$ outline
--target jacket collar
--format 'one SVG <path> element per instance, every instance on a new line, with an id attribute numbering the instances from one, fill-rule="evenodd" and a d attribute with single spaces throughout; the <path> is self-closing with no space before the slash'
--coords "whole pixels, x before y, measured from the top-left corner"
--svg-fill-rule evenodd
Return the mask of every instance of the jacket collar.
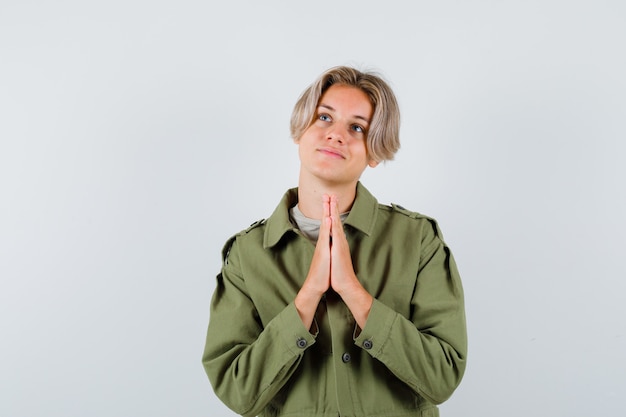
<path id="1" fill-rule="evenodd" d="M 275 246 L 287 232 L 295 230 L 289 218 L 289 209 L 297 204 L 298 198 L 298 188 L 292 188 L 287 191 L 276 208 L 273 213 L 266 222 L 263 245 L 265 249 Z M 378 203 L 374 196 L 358 181 L 357 186 L 356 198 L 345 223 L 369 236 L 374 226 L 376 219 Z"/>

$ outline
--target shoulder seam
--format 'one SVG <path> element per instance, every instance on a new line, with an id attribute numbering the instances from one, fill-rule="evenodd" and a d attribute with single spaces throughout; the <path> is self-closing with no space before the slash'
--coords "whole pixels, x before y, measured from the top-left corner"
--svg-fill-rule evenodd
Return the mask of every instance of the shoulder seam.
<path id="1" fill-rule="evenodd" d="M 394 211 L 404 215 L 410 218 L 418 220 L 425 220 L 429 222 L 433 228 L 435 234 L 439 239 L 443 240 L 443 235 L 436 219 L 427 215 L 417 212 L 411 211 L 395 203 L 391 203 L 391 209 Z"/>
<path id="2" fill-rule="evenodd" d="M 400 213 L 408 217 L 416 219 L 423 218 L 429 218 L 429 217 L 418 212 L 413 211 L 409 210 L 398 204 L 392 203 L 391 202 L 391 207 L 393 211 Z"/>
<path id="3" fill-rule="evenodd" d="M 231 248 L 235 241 L 238 237 L 246 235 L 248 233 L 252 230 L 264 224 L 266 219 L 261 219 L 254 222 L 247 228 L 236 233 L 227 239 L 226 243 L 224 245 L 222 251 L 222 259 L 224 264 L 228 264 L 228 257 L 230 253 Z"/>
<path id="4" fill-rule="evenodd" d="M 264 224 L 265 223 L 265 219 L 261 219 L 254 222 L 247 228 L 241 232 L 239 233 L 241 234 L 245 234 L 258 227 Z"/>

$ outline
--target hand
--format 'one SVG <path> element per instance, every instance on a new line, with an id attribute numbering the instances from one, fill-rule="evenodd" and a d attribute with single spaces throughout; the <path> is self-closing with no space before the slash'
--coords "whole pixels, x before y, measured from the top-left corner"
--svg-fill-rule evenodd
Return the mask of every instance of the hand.
<path id="1" fill-rule="evenodd" d="M 331 287 L 340 295 L 352 313 L 358 325 L 363 328 L 367 319 L 374 298 L 364 289 L 355 274 L 351 258 L 349 245 L 344 231 L 338 207 L 337 196 L 323 195 L 323 212 L 318 239 L 307 277 L 295 300 L 295 304 L 299 314 L 305 326 L 310 328 L 318 304 L 323 294 Z"/>
<path id="2" fill-rule="evenodd" d="M 332 238 L 330 241 L 330 285 L 337 293 L 341 295 L 347 292 L 352 291 L 361 286 L 355 274 L 351 258 L 350 249 L 343 227 L 339 211 L 337 197 L 333 195 L 330 198 L 329 204 L 330 218 L 330 230 Z"/>
<path id="3" fill-rule="evenodd" d="M 330 285 L 341 297 L 349 308 L 357 323 L 362 329 L 365 325 L 373 302 L 373 298 L 362 285 L 355 274 L 348 243 L 341 220 L 336 196 L 330 196 L 330 230 L 332 238 L 330 242 Z"/>
<path id="4" fill-rule="evenodd" d="M 331 236 L 331 220 L 330 207 L 331 197 L 327 195 L 323 195 L 323 216 L 321 220 L 320 230 L 314 253 L 307 277 L 303 286 L 317 294 L 321 297 L 326 292 L 330 286 L 331 268 L 331 252 L 330 248 Z"/>
<path id="5" fill-rule="evenodd" d="M 316 309 L 323 294 L 329 289 L 330 285 L 331 251 L 330 253 L 331 228 L 330 205 L 330 197 L 327 195 L 323 195 L 323 216 L 321 220 L 319 235 L 309 270 L 306 278 L 302 286 L 295 299 L 295 306 L 304 324 L 308 329 L 311 326 Z"/>

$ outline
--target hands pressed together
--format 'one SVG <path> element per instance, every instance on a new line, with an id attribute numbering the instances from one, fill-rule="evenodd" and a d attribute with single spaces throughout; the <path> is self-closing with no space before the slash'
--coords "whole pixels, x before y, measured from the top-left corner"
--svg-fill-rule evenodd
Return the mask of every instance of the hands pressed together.
<path id="1" fill-rule="evenodd" d="M 296 307 L 305 326 L 310 327 L 318 304 L 324 293 L 331 288 L 342 298 L 352 313 L 358 325 L 363 328 L 370 310 L 373 298 L 362 286 L 355 274 L 350 253 L 350 249 L 346 238 L 341 220 L 336 196 L 323 195 L 323 213 L 318 240 L 307 277 L 295 300 Z"/>

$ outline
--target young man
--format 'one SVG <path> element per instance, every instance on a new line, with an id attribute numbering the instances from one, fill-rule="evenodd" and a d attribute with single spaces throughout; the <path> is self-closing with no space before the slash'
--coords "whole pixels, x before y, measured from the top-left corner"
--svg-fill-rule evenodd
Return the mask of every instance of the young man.
<path id="1" fill-rule="evenodd" d="M 436 405 L 447 399 L 459 384 L 465 370 L 467 345 L 463 293 L 456 265 L 434 219 L 394 206 L 380 205 L 359 181 L 363 171 L 393 157 L 399 146 L 399 111 L 393 92 L 380 77 L 344 66 L 325 71 L 303 94 L 294 109 L 291 122 L 292 137 L 298 145 L 301 164 L 298 187 L 287 192 L 272 215 L 231 238 L 224 247 L 223 261 L 212 303 L 203 363 L 217 396 L 234 411 L 245 416 L 351 416 L 360 417 L 439 416 Z"/>

